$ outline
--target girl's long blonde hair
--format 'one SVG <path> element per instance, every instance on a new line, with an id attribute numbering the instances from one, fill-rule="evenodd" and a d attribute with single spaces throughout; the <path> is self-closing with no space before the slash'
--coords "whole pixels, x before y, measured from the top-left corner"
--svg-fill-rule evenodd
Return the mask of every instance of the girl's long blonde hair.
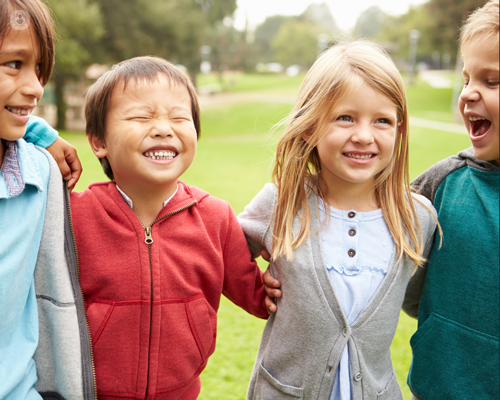
<path id="1" fill-rule="evenodd" d="M 375 197 L 382 210 L 385 219 L 393 238 L 400 258 L 405 254 L 416 263 L 420 264 L 425 261 L 421 254 L 423 249 L 421 228 L 414 207 L 409 183 L 408 152 L 408 111 L 404 83 L 396 67 L 386 52 L 379 46 L 367 41 L 355 41 L 335 45 L 322 54 L 308 72 L 301 86 L 297 102 L 289 117 L 284 121 L 285 129 L 278 143 L 275 164 L 272 176 L 278 191 L 273 234 L 273 259 L 284 255 L 288 260 L 293 260 L 293 249 L 303 244 L 309 234 L 311 219 L 307 198 L 312 190 L 325 201 L 325 197 L 320 187 L 318 178 L 321 173 L 321 164 L 315 146 L 325 133 L 325 128 L 334 115 L 336 108 L 364 83 L 394 102 L 397 108 L 397 117 L 401 132 L 396 138 L 393 157 L 388 166 L 375 177 Z M 300 228 L 298 235 L 294 236 L 292 225 L 295 216 L 299 216 Z"/>

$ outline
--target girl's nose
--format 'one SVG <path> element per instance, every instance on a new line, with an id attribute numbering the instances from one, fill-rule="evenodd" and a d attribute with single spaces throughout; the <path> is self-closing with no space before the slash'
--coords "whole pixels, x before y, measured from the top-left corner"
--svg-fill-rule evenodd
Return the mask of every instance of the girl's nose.
<path id="1" fill-rule="evenodd" d="M 374 139 L 372 132 L 370 128 L 371 127 L 366 124 L 359 124 L 356 128 L 356 129 L 352 137 L 352 141 L 358 143 L 365 145 L 368 144 L 372 143 Z"/>
<path id="2" fill-rule="evenodd" d="M 36 98 L 37 101 L 41 99 L 44 91 L 44 88 L 40 81 L 38 74 L 34 71 L 26 71 L 25 78 L 21 84 L 21 90 L 23 95 Z"/>

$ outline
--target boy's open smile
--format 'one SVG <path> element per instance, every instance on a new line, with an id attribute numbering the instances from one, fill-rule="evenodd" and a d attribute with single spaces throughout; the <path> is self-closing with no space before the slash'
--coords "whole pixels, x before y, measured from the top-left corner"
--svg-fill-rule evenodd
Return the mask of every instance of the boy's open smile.
<path id="1" fill-rule="evenodd" d="M 466 113 L 467 118 L 469 119 L 471 140 L 474 140 L 486 135 L 491 127 L 491 121 L 485 118 L 478 116 L 474 113 Z"/>
<path id="2" fill-rule="evenodd" d="M 150 149 L 143 153 L 143 154 L 147 159 L 155 161 L 170 160 L 174 159 L 178 154 L 177 150 L 175 148 L 171 147 L 156 146 L 156 147 Z"/>

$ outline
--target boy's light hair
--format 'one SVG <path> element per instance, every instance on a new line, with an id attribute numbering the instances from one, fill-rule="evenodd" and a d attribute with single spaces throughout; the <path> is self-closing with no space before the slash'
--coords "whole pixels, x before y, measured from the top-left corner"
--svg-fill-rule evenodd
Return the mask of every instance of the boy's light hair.
<path id="1" fill-rule="evenodd" d="M 30 24 L 34 29 L 38 37 L 40 44 L 41 65 L 40 66 L 40 81 L 44 87 L 48 82 L 54 66 L 55 48 L 55 39 L 53 25 L 53 21 L 49 9 L 39 0 L 0 0 L 0 52 L 5 37 L 11 28 L 10 23 L 10 14 L 16 10 L 22 10 L 27 12 L 30 17 Z"/>
<path id="2" fill-rule="evenodd" d="M 460 31 L 460 52 L 464 57 L 464 53 L 471 42 L 479 36 L 483 36 L 484 38 L 488 38 L 492 36 L 496 39 L 496 47 L 498 47 L 499 37 L 499 0 L 490 0 L 482 7 L 475 10 L 466 20 Z"/>
<path id="3" fill-rule="evenodd" d="M 119 84 L 123 83 L 125 89 L 130 80 L 145 82 L 151 84 L 158 82 L 158 74 L 163 74 L 169 79 L 170 83 L 180 85 L 186 87 L 191 100 L 191 110 L 194 124 L 197 134 L 198 139 L 201 133 L 200 118 L 200 111 L 196 91 L 188 76 L 178 68 L 169 62 L 159 57 L 143 56 L 123 61 L 115 65 L 98 79 L 89 89 L 86 96 L 85 108 L 86 126 L 86 134 L 99 138 L 104 144 L 106 137 L 106 120 L 112 96 L 115 89 Z M 108 160 L 104 157 L 99 159 L 105 173 L 109 179 L 114 180 L 114 175 Z"/>
<path id="4" fill-rule="evenodd" d="M 384 217 L 391 233 L 400 257 L 405 254 L 418 264 L 423 262 L 422 252 L 423 246 L 420 225 L 416 216 L 409 184 L 408 151 L 408 111 L 404 83 L 396 67 L 386 52 L 379 45 L 364 41 L 337 44 L 324 52 L 314 64 L 307 74 L 301 86 L 297 102 L 289 117 L 284 121 L 285 129 L 278 143 L 273 178 L 278 190 L 273 234 L 273 259 L 283 255 L 289 260 L 293 259 L 293 248 L 299 247 L 306 239 L 309 234 L 311 217 L 307 197 L 312 190 L 324 201 L 326 193 L 322 193 L 318 180 L 321 167 L 316 145 L 326 133 L 326 125 L 338 116 L 335 109 L 364 83 L 392 101 L 397 106 L 397 119 L 401 126 L 401 134 L 397 135 L 392 159 L 387 167 L 376 176 L 375 185 L 375 196 L 382 209 Z M 300 227 L 299 234 L 294 238 L 292 225 L 295 215 L 299 215 Z M 308 137 L 307 142 L 303 137 Z"/>

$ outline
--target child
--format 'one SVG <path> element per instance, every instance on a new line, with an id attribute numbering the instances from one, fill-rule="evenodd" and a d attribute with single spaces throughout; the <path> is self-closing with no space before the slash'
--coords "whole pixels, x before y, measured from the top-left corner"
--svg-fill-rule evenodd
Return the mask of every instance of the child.
<path id="1" fill-rule="evenodd" d="M 416 179 L 413 184 L 418 191 L 432 201 L 437 210 L 444 235 L 442 249 L 434 244 L 428 269 L 422 269 L 412 278 L 405 302 L 405 311 L 418 319 L 418 329 L 411 340 L 413 359 L 407 383 L 416 397 L 422 399 L 493 399 L 499 396 L 499 152 L 499 1 L 489 2 L 470 16 L 461 31 L 461 52 L 464 63 L 463 73 L 465 82 L 459 101 L 459 107 L 470 136 L 472 147 L 436 164 Z"/>
<path id="2" fill-rule="evenodd" d="M 54 56 L 54 34 L 50 15 L 44 4 L 37 0 L 10 1 L 0 0 L 0 190 L 0 398 L 19 400 L 61 395 L 67 398 L 78 399 L 83 398 L 81 359 L 86 352 L 80 348 L 81 332 L 77 323 L 84 317 L 83 304 L 77 304 L 78 293 L 73 292 L 71 277 L 77 277 L 77 270 L 68 268 L 62 240 L 53 241 L 64 236 L 62 223 L 64 214 L 61 175 L 53 159 L 46 153 L 23 140 L 30 113 L 42 96 L 44 87 L 52 71 Z M 43 138 L 37 136 L 38 131 L 33 130 L 30 139 L 40 145 L 53 149 L 65 149 L 54 132 L 44 133 Z M 62 152 L 70 157 L 70 165 L 77 166 L 76 152 L 69 152 Z M 73 177 L 77 179 L 80 174 L 77 170 Z M 62 228 L 56 231 L 52 227 Z"/>
<path id="3" fill-rule="evenodd" d="M 268 317 L 261 271 L 252 260 L 245 237 L 229 204 L 178 180 L 191 164 L 195 155 L 200 128 L 200 114 L 195 90 L 185 74 L 163 59 L 152 57 L 139 57 L 118 63 L 88 90 L 85 109 L 89 142 L 111 181 L 92 184 L 83 193 L 71 193 L 71 207 L 79 259 L 81 283 L 92 341 L 97 391 L 99 399 L 196 399 L 200 391 L 200 375 L 215 347 L 217 312 L 222 294 L 252 314 L 262 318 Z"/>
<path id="4" fill-rule="evenodd" d="M 298 100 L 278 144 L 272 184 L 267 184 L 238 218 L 255 257 L 265 250 L 272 254 L 271 268 L 275 277 L 280 281 L 283 295 L 278 301 L 278 310 L 267 321 L 247 395 L 247 399 L 371 399 L 376 398 L 401 399 L 402 395 L 391 363 L 390 350 L 407 284 L 416 266 L 425 261 L 436 225 L 431 203 L 420 195 L 411 195 L 408 180 L 408 116 L 404 84 L 396 68 L 384 51 L 373 44 L 358 41 L 334 46 L 320 56 L 308 73 L 301 87 Z"/>

